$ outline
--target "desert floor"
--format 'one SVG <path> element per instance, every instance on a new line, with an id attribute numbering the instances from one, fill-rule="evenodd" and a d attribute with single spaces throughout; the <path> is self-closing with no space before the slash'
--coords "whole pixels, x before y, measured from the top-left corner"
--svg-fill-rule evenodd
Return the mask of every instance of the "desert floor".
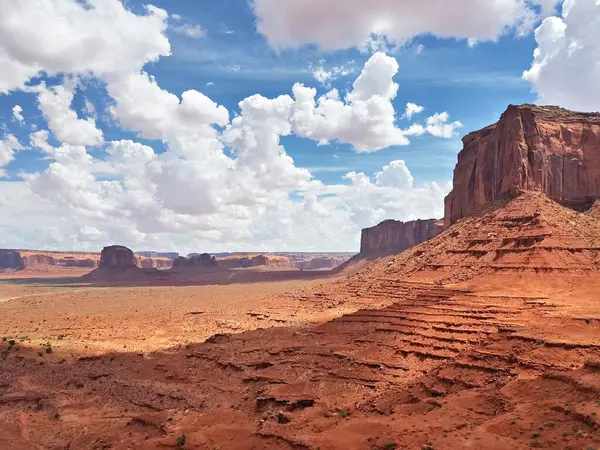
<path id="1" fill-rule="evenodd" d="M 0 286 L 0 330 L 8 340 L 0 345 L 0 449 L 151 449 L 158 448 L 215 449 L 523 449 L 534 448 L 597 450 L 600 445 L 600 282 L 599 276 L 514 275 L 446 286 L 384 277 L 371 280 L 367 286 L 357 279 L 304 280 L 193 287 L 96 287 L 65 280 L 3 280 Z"/>
<path id="2" fill-rule="evenodd" d="M 305 293 L 311 288 L 330 281 L 321 279 L 311 280 L 288 280 L 220 285 L 180 286 L 95 286 L 64 275 L 64 271 L 57 272 L 21 273 L 0 277 L 0 337 L 17 340 L 25 345 L 45 347 L 48 342 L 58 354 L 69 355 L 115 351 L 149 352 L 203 341 L 214 334 L 231 333 L 277 326 L 305 326 L 330 319 L 362 307 L 358 301 L 328 303 L 307 300 Z M 69 271 L 67 275 L 78 275 L 77 271 Z"/>

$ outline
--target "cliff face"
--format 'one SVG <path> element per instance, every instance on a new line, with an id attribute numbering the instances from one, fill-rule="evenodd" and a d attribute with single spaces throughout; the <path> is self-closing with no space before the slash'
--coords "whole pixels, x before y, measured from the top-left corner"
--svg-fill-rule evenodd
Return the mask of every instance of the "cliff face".
<path id="1" fill-rule="evenodd" d="M 365 254 L 377 252 L 398 253 L 423 242 L 435 236 L 442 231 L 443 227 L 442 223 L 434 218 L 427 220 L 419 220 L 406 222 L 406 223 L 394 220 L 387 220 L 374 227 L 362 230 L 361 239 L 361 254 Z"/>
<path id="2" fill-rule="evenodd" d="M 479 131 L 471 133 L 463 138 L 463 149 L 458 156 L 458 162 L 454 172 L 453 190 L 445 199 L 445 227 L 475 212 L 487 202 L 507 196 L 514 196 L 520 189 L 540 191 L 564 206 L 580 210 L 588 209 L 600 196 L 600 113 L 578 113 L 555 107 L 540 107 L 532 105 L 514 106 L 510 105 L 498 122 Z"/>
<path id="3" fill-rule="evenodd" d="M 0 250 L 0 269 L 22 269 L 25 267 L 25 263 L 19 251 L 15 250 Z"/>

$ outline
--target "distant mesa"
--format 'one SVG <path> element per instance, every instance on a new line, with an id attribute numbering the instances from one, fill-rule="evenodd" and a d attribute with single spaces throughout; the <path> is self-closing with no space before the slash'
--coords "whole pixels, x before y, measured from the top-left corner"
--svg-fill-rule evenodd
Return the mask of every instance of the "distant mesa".
<path id="1" fill-rule="evenodd" d="M 217 262 L 215 257 L 207 253 L 203 253 L 201 254 L 191 254 L 186 257 L 178 256 L 180 257 L 176 258 L 173 264 L 173 268 L 186 268 L 209 267 L 213 267 L 217 266 Z"/>
<path id="2" fill-rule="evenodd" d="M 67 252 L 36 250 L 4 249 L 0 249 L 0 269 L 9 270 L 24 270 L 28 269 L 43 270 L 49 270 L 55 268 L 61 269 L 68 268 L 88 268 L 93 269 L 99 265 L 100 255 L 96 253 L 76 252 Z"/>
<path id="3" fill-rule="evenodd" d="M 273 255 L 269 255 L 260 254 L 256 255 L 233 255 L 217 259 L 220 267 L 231 269 L 242 268 L 262 267 L 267 268 L 290 269 L 292 270 L 297 268 L 288 257 Z"/>
<path id="4" fill-rule="evenodd" d="M 542 192 L 561 205 L 580 211 L 588 209 L 600 196 L 600 113 L 579 113 L 552 106 L 525 105 L 518 106 L 510 105 L 498 122 L 468 135 L 463 138 L 463 148 L 458 156 L 458 162 L 454 171 L 453 190 L 445 199 L 445 227 L 450 226 L 462 218 L 472 215 L 487 203 L 503 197 L 513 197 L 522 189 Z"/>
<path id="5" fill-rule="evenodd" d="M 376 253 L 384 253 L 391 254 L 398 253 L 421 243 L 435 236 L 443 230 L 443 222 L 435 219 L 429 219 L 427 220 L 419 220 L 404 222 L 393 220 L 386 220 L 375 226 L 370 228 L 363 229 L 361 235 L 361 245 L 360 252 L 363 254 Z"/>
<path id="6" fill-rule="evenodd" d="M 328 270 L 333 269 L 341 265 L 347 261 L 351 256 L 316 256 L 318 257 L 311 258 L 304 260 L 294 262 L 296 268 L 302 270 Z"/>

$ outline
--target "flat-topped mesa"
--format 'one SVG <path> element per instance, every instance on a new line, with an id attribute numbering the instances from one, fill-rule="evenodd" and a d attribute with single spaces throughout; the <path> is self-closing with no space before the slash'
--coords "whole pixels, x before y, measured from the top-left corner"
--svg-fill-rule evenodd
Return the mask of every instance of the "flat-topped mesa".
<path id="1" fill-rule="evenodd" d="M 445 198 L 445 227 L 449 226 L 464 217 L 471 215 L 487 203 L 499 198 L 515 196 L 522 189 L 542 192 L 560 204 L 580 211 L 589 208 L 600 196 L 600 113 L 579 113 L 552 106 L 510 105 L 497 123 L 463 137 L 463 148 L 458 156 L 458 162 L 454 171 L 453 191 Z"/>
<path id="2" fill-rule="evenodd" d="M 244 268 L 261 267 L 266 268 L 293 269 L 297 268 L 288 257 L 269 254 L 237 254 L 217 259 L 219 266 L 228 269 Z"/>
<path id="3" fill-rule="evenodd" d="M 201 267 L 210 267 L 217 266 L 217 262 L 215 257 L 207 253 L 200 254 L 190 254 L 187 258 L 181 256 L 175 259 L 173 264 L 173 268 L 177 268 L 184 267 L 188 268 Z"/>
<path id="4" fill-rule="evenodd" d="M 434 219 L 419 220 L 404 222 L 393 220 L 387 220 L 373 227 L 362 230 L 361 239 L 361 254 L 377 253 L 398 253 L 423 242 L 437 235 L 443 229 L 443 225 L 441 221 Z"/>
<path id="5" fill-rule="evenodd" d="M 116 269 L 120 270 L 129 269 L 136 267 L 136 263 L 137 261 L 132 250 L 124 246 L 116 245 L 104 247 L 101 253 L 100 266 L 99 264 L 100 269 Z"/>

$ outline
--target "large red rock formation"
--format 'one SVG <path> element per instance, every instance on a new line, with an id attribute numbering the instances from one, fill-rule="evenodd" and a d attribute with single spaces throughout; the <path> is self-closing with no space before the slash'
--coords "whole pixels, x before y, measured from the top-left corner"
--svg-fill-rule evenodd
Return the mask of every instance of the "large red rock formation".
<path id="1" fill-rule="evenodd" d="M 361 239 L 361 246 L 360 253 L 364 255 L 371 253 L 398 253 L 423 242 L 438 234 L 443 228 L 442 223 L 435 219 L 404 222 L 393 220 L 387 220 L 373 227 L 362 230 Z"/>
<path id="2" fill-rule="evenodd" d="M 558 107 L 526 105 L 516 106 L 510 105 L 498 122 L 483 129 L 469 134 L 463 138 L 464 149 L 459 153 L 454 175 L 453 191 L 445 198 L 445 223 L 446 227 L 478 210 L 486 203 L 505 196 L 513 196 L 521 189 L 541 191 L 560 204 L 579 210 L 589 208 L 600 196 L 600 114 L 572 112 Z"/>
<path id="3" fill-rule="evenodd" d="M 136 263 L 136 259 L 132 250 L 124 246 L 116 245 L 104 247 L 101 253 L 100 268 L 103 269 L 113 269 L 122 270 L 137 267 Z"/>

